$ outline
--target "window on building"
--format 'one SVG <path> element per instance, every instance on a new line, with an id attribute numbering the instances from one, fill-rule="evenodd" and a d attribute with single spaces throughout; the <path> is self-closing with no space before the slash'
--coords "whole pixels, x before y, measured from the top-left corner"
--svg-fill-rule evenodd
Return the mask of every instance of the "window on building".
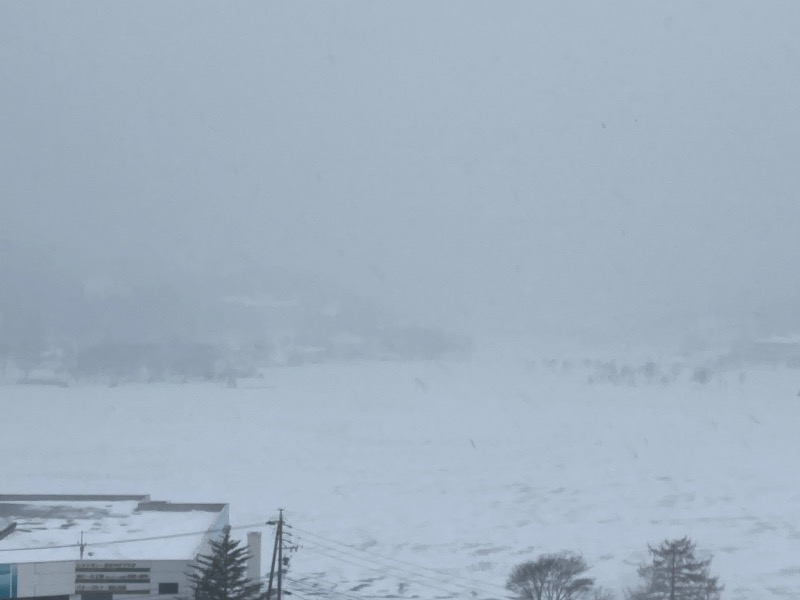
<path id="1" fill-rule="evenodd" d="M 158 594 L 178 594 L 178 583 L 159 583 Z"/>

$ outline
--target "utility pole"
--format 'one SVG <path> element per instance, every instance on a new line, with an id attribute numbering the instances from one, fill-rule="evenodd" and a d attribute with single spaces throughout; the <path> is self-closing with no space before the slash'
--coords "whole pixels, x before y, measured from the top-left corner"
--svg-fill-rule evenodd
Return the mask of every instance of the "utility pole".
<path id="1" fill-rule="evenodd" d="M 282 600 L 282 577 L 284 565 L 283 564 L 283 509 L 279 509 L 279 519 L 278 530 L 280 538 L 278 549 L 278 562 L 277 585 L 277 600 Z"/>
<path id="2" fill-rule="evenodd" d="M 268 525 L 277 525 L 273 550 L 267 593 L 267 600 L 272 600 L 273 584 L 276 572 L 276 560 L 278 564 L 277 577 L 277 587 L 276 591 L 278 600 L 281 600 L 282 592 L 282 574 L 283 566 L 282 562 L 283 538 L 283 527 L 284 523 L 283 516 L 283 509 L 279 509 L 279 519 L 276 521 L 272 520 L 267 522 Z"/>

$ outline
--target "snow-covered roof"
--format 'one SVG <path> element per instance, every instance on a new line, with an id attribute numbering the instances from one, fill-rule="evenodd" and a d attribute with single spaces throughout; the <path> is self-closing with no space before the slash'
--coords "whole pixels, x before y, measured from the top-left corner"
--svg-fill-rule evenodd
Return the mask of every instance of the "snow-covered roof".
<path id="1" fill-rule="evenodd" d="M 227 524 L 228 504 L 183 504 L 153 501 L 146 495 L 0 495 L 0 519 L 17 525 L 8 535 L 0 539 L 0 563 L 21 563 L 80 560 L 81 533 L 83 535 L 84 551 L 83 560 L 185 560 L 193 558 L 208 535 Z"/>

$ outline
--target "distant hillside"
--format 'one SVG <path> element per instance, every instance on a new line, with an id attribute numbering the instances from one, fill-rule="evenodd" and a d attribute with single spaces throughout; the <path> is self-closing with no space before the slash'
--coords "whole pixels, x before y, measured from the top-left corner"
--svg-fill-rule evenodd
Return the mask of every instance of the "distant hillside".
<path id="1" fill-rule="evenodd" d="M 221 274 L 199 275 L 182 272 L 169 278 L 131 284 L 108 277 L 79 278 L 60 268 L 54 258 L 42 252 L 20 251 L 5 245 L 0 271 L 0 358 L 6 379 L 56 378 L 110 382 L 233 378 L 256 373 L 260 368 L 337 360 L 389 360 L 432 359 L 469 350 L 469 339 L 429 327 L 404 324 L 376 303 L 304 276 L 279 269 L 242 269 Z"/>

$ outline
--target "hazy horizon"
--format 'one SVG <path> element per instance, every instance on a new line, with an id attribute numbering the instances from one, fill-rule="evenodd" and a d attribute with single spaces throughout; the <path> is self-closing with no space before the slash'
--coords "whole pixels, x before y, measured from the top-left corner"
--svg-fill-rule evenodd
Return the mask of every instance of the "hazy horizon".
<path id="1" fill-rule="evenodd" d="M 328 281 L 379 302 L 405 317 L 465 330 L 523 330 L 555 324 L 649 322 L 680 314 L 740 316 L 798 302 L 800 293 L 794 273 L 800 253 L 800 177 L 796 165 L 800 141 L 800 40 L 796 34 L 800 8 L 796 3 L 618 2 L 572 4 L 522 3 L 195 3 L 3 2 L 0 6 L 0 68 L 4 89 L 0 112 L 0 238 L 16 246 L 43 247 L 83 277 L 160 278 L 181 270 L 213 274 L 243 267 L 279 267 Z"/>

